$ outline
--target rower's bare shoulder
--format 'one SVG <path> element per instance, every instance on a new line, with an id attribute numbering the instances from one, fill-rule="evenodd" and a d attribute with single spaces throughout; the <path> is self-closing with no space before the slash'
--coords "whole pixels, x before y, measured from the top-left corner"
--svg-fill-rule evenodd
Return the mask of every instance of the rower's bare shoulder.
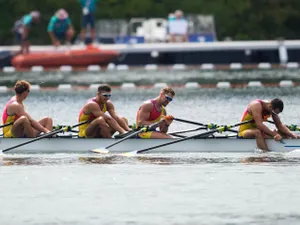
<path id="1" fill-rule="evenodd" d="M 106 103 L 108 109 L 113 108 L 114 108 L 114 105 L 111 100 L 108 100 Z"/>
<path id="2" fill-rule="evenodd" d="M 152 111 L 153 105 L 151 101 L 145 101 L 141 106 L 140 108 L 144 110 Z"/>
<path id="3" fill-rule="evenodd" d="M 98 104 L 94 102 L 88 102 L 84 107 L 84 111 L 87 112 L 93 111 L 98 108 L 99 108 Z"/>
<path id="4" fill-rule="evenodd" d="M 19 104 L 16 100 L 15 102 L 12 102 L 9 106 L 10 109 L 24 109 L 24 105 L 20 103 Z"/>
<path id="5" fill-rule="evenodd" d="M 257 101 L 253 101 L 249 104 L 249 108 L 250 106 L 253 110 L 253 108 L 257 109 L 261 109 L 262 107 L 261 103 Z"/>

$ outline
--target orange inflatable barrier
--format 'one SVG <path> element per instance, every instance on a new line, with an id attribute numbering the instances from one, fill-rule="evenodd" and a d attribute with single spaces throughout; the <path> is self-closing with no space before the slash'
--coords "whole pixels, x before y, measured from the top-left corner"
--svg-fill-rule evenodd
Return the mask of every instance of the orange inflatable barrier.
<path id="1" fill-rule="evenodd" d="M 91 45 L 86 48 L 87 49 L 77 50 L 60 51 L 38 52 L 34 52 L 27 54 L 20 54 L 12 58 L 12 65 L 17 68 L 30 68 L 33 66 L 42 66 L 45 68 L 53 68 L 58 67 L 64 65 L 68 65 L 74 67 L 84 67 L 90 65 L 100 65 L 105 66 L 115 59 L 119 56 L 119 52 L 112 50 L 103 50 Z"/>

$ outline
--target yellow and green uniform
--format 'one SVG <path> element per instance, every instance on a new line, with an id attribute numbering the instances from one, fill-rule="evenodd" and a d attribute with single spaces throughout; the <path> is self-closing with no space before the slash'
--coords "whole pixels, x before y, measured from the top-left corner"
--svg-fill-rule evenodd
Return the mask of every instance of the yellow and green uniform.
<path id="1" fill-rule="evenodd" d="M 78 136 L 81 137 L 86 137 L 86 133 L 85 132 L 88 126 L 92 120 L 94 120 L 96 118 L 94 114 L 85 114 L 83 111 L 85 105 L 91 102 L 96 102 L 98 104 L 96 101 L 96 98 L 90 98 L 85 104 L 80 111 L 78 119 L 79 124 L 80 123 L 89 120 L 90 122 L 82 125 L 80 126 L 79 127 L 79 131 Z M 104 114 L 107 110 L 107 106 L 105 102 L 102 110 L 99 105 L 99 107 Z"/>
<path id="2" fill-rule="evenodd" d="M 150 121 L 152 124 L 161 120 L 161 118 L 165 116 L 166 114 L 166 112 L 164 107 L 163 105 L 161 111 L 158 111 L 155 106 L 155 102 L 154 100 L 150 100 L 153 105 L 153 108 L 149 116 L 148 121 Z M 153 131 L 149 131 L 138 134 L 138 137 L 145 139 L 150 139 L 153 132 L 159 132 L 155 130 L 151 130 Z M 139 126 L 138 122 L 138 118 L 141 108 L 140 108 L 137 113 L 136 121 L 136 125 L 137 127 Z"/>

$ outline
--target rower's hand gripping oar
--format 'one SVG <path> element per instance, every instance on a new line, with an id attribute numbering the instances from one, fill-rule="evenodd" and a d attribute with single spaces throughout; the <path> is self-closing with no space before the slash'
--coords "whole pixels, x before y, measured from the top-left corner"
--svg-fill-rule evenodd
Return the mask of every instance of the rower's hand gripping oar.
<path id="1" fill-rule="evenodd" d="M 105 154 L 106 154 L 110 152 L 108 149 L 126 140 L 139 134 L 143 132 L 147 132 L 149 130 L 153 129 L 158 126 L 158 125 L 164 121 L 165 120 L 161 120 L 149 126 L 143 127 L 137 131 L 111 144 L 103 148 L 95 149 L 89 151 L 96 153 Z"/>
<path id="2" fill-rule="evenodd" d="M 147 148 L 140 150 L 129 152 L 122 154 L 125 156 L 133 156 L 136 154 L 148 151 L 162 147 L 169 145 L 170 145 L 184 141 L 191 139 L 200 137 L 209 135 L 216 132 L 223 132 L 228 130 L 229 129 L 252 122 L 253 122 L 253 120 L 250 120 L 242 122 L 229 126 L 222 126 L 204 133 L 198 134 L 193 135 L 185 138 L 180 139 L 170 142 Z"/>
<path id="3" fill-rule="evenodd" d="M 70 127 L 69 126 L 58 129 L 42 135 L 38 137 L 31 139 L 30 140 L 20 144 L 10 147 L 6 149 L 2 150 L 2 153 L 6 152 L 19 147 L 26 145 L 31 143 L 42 139 L 45 138 L 49 137 L 61 132 L 66 132 L 70 129 L 72 129 L 76 127 L 80 126 L 89 122 L 88 120 L 77 124 Z"/>

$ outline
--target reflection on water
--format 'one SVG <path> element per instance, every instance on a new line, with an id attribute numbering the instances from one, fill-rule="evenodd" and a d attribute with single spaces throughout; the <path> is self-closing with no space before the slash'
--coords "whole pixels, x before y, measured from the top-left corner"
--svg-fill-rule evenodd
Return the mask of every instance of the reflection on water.
<path id="1" fill-rule="evenodd" d="M 96 164 L 127 164 L 132 165 L 147 164 L 162 165 L 191 164 L 245 164 L 262 163 L 295 164 L 300 163 L 300 155 L 280 154 L 279 153 L 273 154 L 257 154 L 251 155 L 235 153 L 227 154 L 222 153 L 218 154 L 202 153 L 182 153 L 174 154 L 146 154 L 128 157 L 121 154 L 97 155 L 85 155 L 68 154 L 35 155 L 37 154 L 23 156 L 21 155 L 14 155 L 4 156 L 1 161 L 1 166 L 31 166 L 66 165 L 75 164 L 73 165 Z"/>

